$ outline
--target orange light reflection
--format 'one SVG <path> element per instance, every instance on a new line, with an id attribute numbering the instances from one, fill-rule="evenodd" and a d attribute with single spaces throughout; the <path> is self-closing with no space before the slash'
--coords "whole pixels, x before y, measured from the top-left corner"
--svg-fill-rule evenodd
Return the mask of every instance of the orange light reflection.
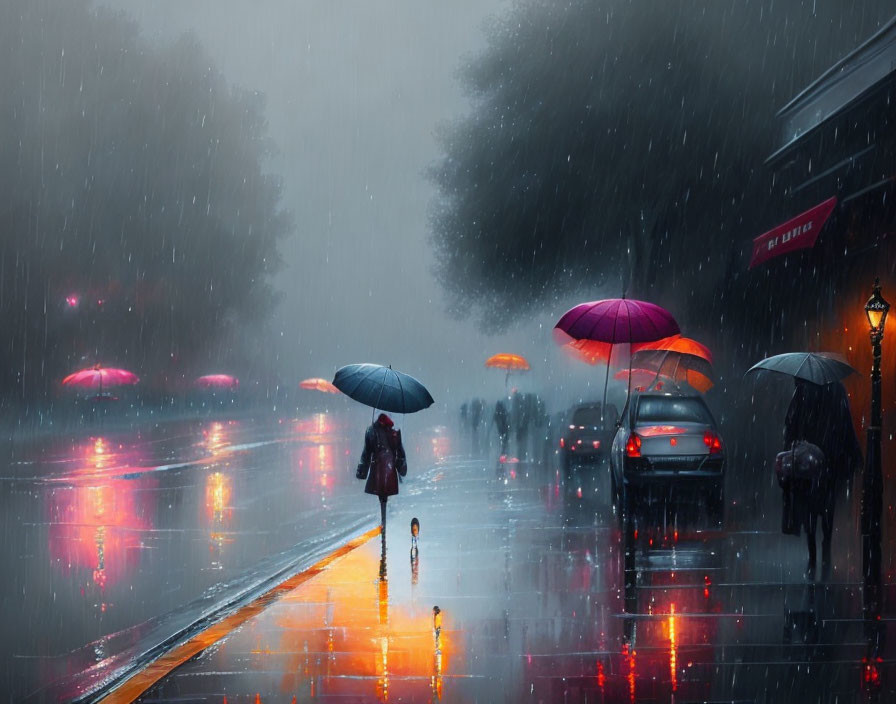
<path id="1" fill-rule="evenodd" d="M 279 648 L 258 647 L 254 653 L 253 668 L 282 671 L 281 690 L 286 694 L 306 690 L 309 680 L 318 682 L 320 693 L 332 697 L 370 697 L 384 702 L 390 700 L 428 701 L 435 692 L 440 698 L 443 674 L 449 667 L 454 652 L 450 632 L 443 627 L 435 640 L 432 610 L 410 604 L 398 606 L 389 603 L 388 578 L 377 578 L 380 565 L 375 552 L 359 549 L 333 565 L 327 571 L 325 580 L 313 580 L 283 599 L 275 617 L 279 635 Z M 367 686 L 366 693 L 357 688 Z"/>
<path id="2" fill-rule="evenodd" d="M 227 528 L 232 517 L 231 499 L 232 495 L 232 479 L 227 475 L 215 471 L 207 476 L 206 481 L 205 494 L 206 498 L 205 509 L 210 528 L 210 550 L 213 556 L 211 566 L 219 569 L 223 566 L 221 560 L 224 543 L 232 542 L 227 537 Z"/>
<path id="3" fill-rule="evenodd" d="M 677 643 L 676 628 L 675 605 L 672 603 L 668 623 L 668 630 L 670 645 L 670 670 L 672 691 L 675 692 L 677 689 Z"/>
<path id="4" fill-rule="evenodd" d="M 221 455 L 229 451 L 230 441 L 227 424 L 219 422 L 213 422 L 207 429 L 203 430 L 204 440 L 204 445 L 208 452 L 213 456 Z"/>

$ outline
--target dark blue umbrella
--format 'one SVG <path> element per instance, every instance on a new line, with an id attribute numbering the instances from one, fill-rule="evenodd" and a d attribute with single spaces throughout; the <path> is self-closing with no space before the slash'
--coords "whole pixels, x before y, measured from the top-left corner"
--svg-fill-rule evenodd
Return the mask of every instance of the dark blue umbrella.
<path id="1" fill-rule="evenodd" d="M 839 381 L 857 371 L 841 357 L 832 353 L 821 353 L 795 352 L 776 355 L 765 359 L 756 364 L 748 370 L 747 374 L 756 371 L 771 371 L 783 374 L 819 385 L 823 385 Z"/>
<path id="2" fill-rule="evenodd" d="M 429 407 L 434 401 L 425 387 L 416 378 L 380 365 L 366 363 L 348 365 L 341 368 L 336 372 L 333 383 L 339 390 L 354 400 L 373 408 L 396 413 L 412 413 Z"/>

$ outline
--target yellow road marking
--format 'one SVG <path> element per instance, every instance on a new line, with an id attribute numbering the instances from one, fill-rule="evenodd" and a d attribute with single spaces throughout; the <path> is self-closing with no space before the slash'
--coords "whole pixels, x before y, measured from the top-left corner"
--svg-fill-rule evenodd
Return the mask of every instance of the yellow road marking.
<path id="1" fill-rule="evenodd" d="M 101 704 L 131 704 L 151 687 L 190 659 L 220 640 L 284 595 L 324 571 L 333 562 L 380 534 L 379 526 L 349 541 L 307 569 L 283 581 L 235 612 L 225 617 L 153 661 L 144 668 L 128 677 L 101 700 Z"/>

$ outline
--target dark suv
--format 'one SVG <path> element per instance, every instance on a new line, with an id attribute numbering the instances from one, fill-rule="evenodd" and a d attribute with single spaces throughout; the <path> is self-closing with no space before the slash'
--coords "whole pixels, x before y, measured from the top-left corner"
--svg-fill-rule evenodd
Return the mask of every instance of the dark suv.
<path id="1" fill-rule="evenodd" d="M 566 425 L 560 428 L 561 436 L 559 440 L 560 453 L 563 459 L 564 468 L 568 470 L 574 463 L 607 455 L 616 428 L 618 413 L 614 405 L 607 404 L 607 414 L 602 414 L 602 405 L 598 403 L 588 403 L 573 407 L 568 414 Z"/>
<path id="2" fill-rule="evenodd" d="M 611 478 L 613 494 L 627 513 L 637 503 L 693 497 L 704 499 L 711 519 L 714 523 L 721 523 L 723 510 L 723 479 L 726 460 L 724 446 L 714 419 L 702 396 L 659 393 L 642 393 L 633 398 L 614 439 L 611 452 Z"/>

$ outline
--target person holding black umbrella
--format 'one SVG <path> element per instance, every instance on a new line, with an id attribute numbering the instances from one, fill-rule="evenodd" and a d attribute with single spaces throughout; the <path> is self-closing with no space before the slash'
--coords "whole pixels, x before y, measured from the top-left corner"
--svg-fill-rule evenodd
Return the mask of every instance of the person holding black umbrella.
<path id="1" fill-rule="evenodd" d="M 365 363 L 344 366 L 337 371 L 333 381 L 334 386 L 349 397 L 376 410 L 405 414 L 417 412 L 432 405 L 433 399 L 425 387 L 414 377 L 380 365 Z M 398 494 L 398 476 L 405 476 L 407 470 L 406 457 L 399 430 L 395 429 L 393 421 L 385 413 L 381 413 L 366 431 L 364 449 L 356 473 L 357 479 L 366 479 L 365 492 L 380 497 L 381 521 L 383 537 L 386 529 L 386 505 L 389 496 Z"/>
<path id="2" fill-rule="evenodd" d="M 357 479 L 366 479 L 365 493 L 378 496 L 380 500 L 382 528 L 384 533 L 386 526 L 386 508 L 388 497 L 399 494 L 399 476 L 404 477 L 407 472 L 406 457 L 401 438 L 400 430 L 395 429 L 393 421 L 385 413 L 381 413 L 375 422 L 369 426 L 365 434 L 364 448 L 356 473 Z"/>
<path id="3" fill-rule="evenodd" d="M 782 525 L 786 532 L 799 535 L 802 527 L 806 528 L 809 554 L 806 576 L 814 580 L 816 561 L 816 545 L 815 534 L 817 519 L 822 518 L 822 578 L 829 577 L 833 517 L 838 483 L 851 480 L 854 468 L 862 464 L 862 454 L 853 425 L 847 396 L 841 380 L 857 371 L 842 357 L 834 353 L 791 352 L 766 358 L 749 369 L 747 373 L 767 371 L 793 377 L 795 388 L 785 419 L 784 428 L 785 452 L 779 454 L 783 463 L 789 454 L 793 463 L 801 454 L 821 453 L 821 461 L 815 463 L 817 470 L 811 483 L 802 482 L 802 490 L 790 495 L 793 514 L 801 518 L 792 525 L 788 521 L 787 498 L 785 494 L 785 513 Z"/>
<path id="4" fill-rule="evenodd" d="M 794 393 L 786 414 L 784 427 L 785 447 L 790 447 L 801 440 L 819 447 L 825 458 L 826 470 L 824 474 L 825 480 L 818 489 L 819 496 L 812 503 L 806 525 L 809 558 L 807 572 L 811 577 L 814 573 L 816 562 L 816 519 L 820 516 L 822 527 L 822 577 L 827 578 L 830 572 L 830 559 L 834 512 L 837 486 L 851 480 L 855 468 L 862 464 L 862 452 L 853 425 L 847 396 L 841 383 L 836 381 L 825 384 L 814 384 L 796 376 Z"/>

